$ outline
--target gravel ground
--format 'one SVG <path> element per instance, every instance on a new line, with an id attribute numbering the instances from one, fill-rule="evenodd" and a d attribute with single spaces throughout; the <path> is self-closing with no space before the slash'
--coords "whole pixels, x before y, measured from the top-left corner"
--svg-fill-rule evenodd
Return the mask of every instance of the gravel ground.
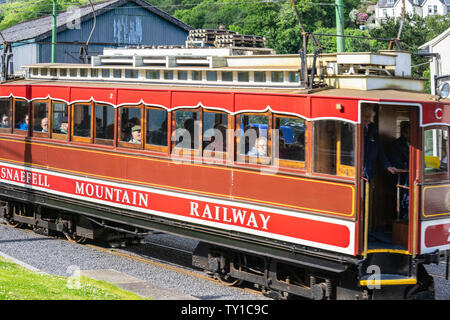
<path id="1" fill-rule="evenodd" d="M 268 299 L 260 295 L 251 293 L 235 288 L 226 287 L 208 280 L 200 279 L 183 273 L 108 253 L 86 246 L 74 244 L 62 239 L 40 235 L 24 230 L 11 228 L 0 224 L 0 251 L 40 270 L 51 275 L 70 276 L 74 270 L 86 270 L 113 269 L 146 281 L 152 284 L 201 299 L 210 300 L 261 300 Z M 186 250 L 192 247 L 195 243 L 188 240 L 184 242 Z"/>

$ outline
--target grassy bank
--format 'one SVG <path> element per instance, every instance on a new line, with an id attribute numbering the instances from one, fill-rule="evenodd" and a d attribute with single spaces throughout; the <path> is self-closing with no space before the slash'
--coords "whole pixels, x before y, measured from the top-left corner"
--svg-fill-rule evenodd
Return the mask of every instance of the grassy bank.
<path id="1" fill-rule="evenodd" d="M 94 280 L 86 277 L 74 278 L 51 276 L 30 271 L 16 264 L 10 262 L 0 257 L 0 300 L 141 300 L 141 297 L 133 293 L 122 290 L 111 284 L 101 281 Z"/>

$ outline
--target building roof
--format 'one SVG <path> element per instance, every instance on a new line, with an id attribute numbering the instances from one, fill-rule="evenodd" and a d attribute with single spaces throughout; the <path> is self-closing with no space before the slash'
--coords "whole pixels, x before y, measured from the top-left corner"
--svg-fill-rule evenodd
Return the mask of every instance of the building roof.
<path id="1" fill-rule="evenodd" d="M 2 33 L 7 42 L 14 42 L 31 39 L 38 41 L 51 36 L 53 19 L 51 15 L 42 17 L 37 18 L 20 23 L 3 30 Z M 110 0 L 106 1 L 100 2 L 94 4 L 94 8 L 96 12 L 97 17 L 127 3 L 134 3 L 139 6 L 162 18 L 184 30 L 189 31 L 191 27 L 147 2 L 142 0 Z M 65 11 L 57 14 L 57 33 L 66 30 L 71 25 L 67 22 L 74 21 L 74 11 Z M 80 23 L 93 18 L 92 7 L 89 5 L 77 8 L 80 10 Z"/>
<path id="2" fill-rule="evenodd" d="M 379 0 L 377 4 L 378 7 L 381 8 L 393 8 L 399 2 L 401 2 L 401 0 Z M 412 0 L 407 0 L 411 3 L 410 4 L 414 6 L 415 5 L 422 6 L 426 0 L 417 0 L 417 4 L 413 3 L 416 1 Z M 441 2 L 446 1 L 450 2 L 450 0 L 440 0 Z"/>
<path id="3" fill-rule="evenodd" d="M 448 29 L 436 37 L 424 44 L 419 47 L 418 49 L 422 50 L 426 50 L 430 47 L 432 47 L 447 37 L 450 36 L 450 28 L 448 28 Z"/>

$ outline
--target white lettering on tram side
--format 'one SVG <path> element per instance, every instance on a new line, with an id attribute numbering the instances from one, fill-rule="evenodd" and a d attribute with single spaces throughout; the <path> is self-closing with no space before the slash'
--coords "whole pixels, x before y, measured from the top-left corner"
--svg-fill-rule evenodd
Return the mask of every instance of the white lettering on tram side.
<path id="1" fill-rule="evenodd" d="M 2 179 L 13 181 L 29 185 L 44 187 L 51 187 L 48 183 L 48 179 L 47 175 L 29 171 L 25 170 L 20 170 L 12 168 L 4 168 L 4 166 L 1 170 L 0 177 Z"/>
<path id="2" fill-rule="evenodd" d="M 107 201 L 113 201 L 128 205 L 133 205 L 145 207 L 148 207 L 148 195 L 141 192 L 129 191 L 117 188 L 100 185 L 89 183 L 75 181 L 76 184 L 75 189 L 75 194 L 85 196 L 92 197 L 95 195 L 96 198 Z"/>
<path id="3" fill-rule="evenodd" d="M 248 211 L 243 209 L 230 208 L 223 206 L 214 206 L 214 218 L 209 204 L 201 205 L 198 202 L 192 201 L 190 203 L 190 215 L 192 216 L 204 218 L 217 221 L 238 224 L 245 226 L 263 229 L 268 231 L 268 223 L 271 215 L 267 215 L 260 213 L 256 213 L 252 211 Z"/>

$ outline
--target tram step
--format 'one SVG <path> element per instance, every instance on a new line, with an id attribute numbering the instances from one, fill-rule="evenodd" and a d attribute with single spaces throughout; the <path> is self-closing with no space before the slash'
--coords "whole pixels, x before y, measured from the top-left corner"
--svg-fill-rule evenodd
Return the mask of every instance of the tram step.
<path id="1" fill-rule="evenodd" d="M 394 274 L 379 274 L 377 275 L 367 275 L 362 277 L 360 281 L 360 286 L 374 286 L 399 285 L 411 285 L 417 283 L 417 279 L 413 277 L 405 277 Z"/>

